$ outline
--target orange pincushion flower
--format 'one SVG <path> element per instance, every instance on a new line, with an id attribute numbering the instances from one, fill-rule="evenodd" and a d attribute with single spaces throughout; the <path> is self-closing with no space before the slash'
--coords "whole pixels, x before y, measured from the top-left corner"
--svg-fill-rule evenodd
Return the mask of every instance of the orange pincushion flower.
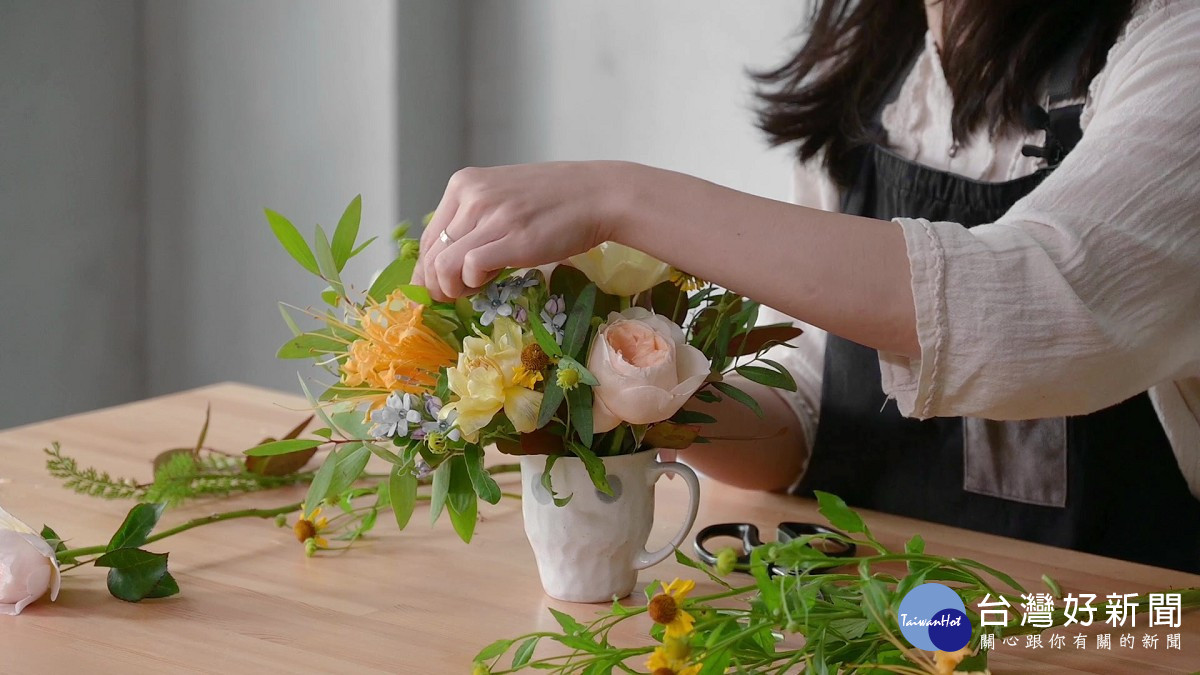
<path id="1" fill-rule="evenodd" d="M 368 299 L 366 307 L 358 311 L 359 324 L 353 331 L 361 337 L 349 345 L 346 359 L 341 365 L 342 382 L 349 387 L 366 386 L 380 392 L 371 407 L 379 407 L 391 391 L 398 390 L 418 395 L 435 387 L 440 369 L 455 363 L 458 353 L 422 321 L 423 306 L 409 300 L 397 289 L 381 303 Z"/>

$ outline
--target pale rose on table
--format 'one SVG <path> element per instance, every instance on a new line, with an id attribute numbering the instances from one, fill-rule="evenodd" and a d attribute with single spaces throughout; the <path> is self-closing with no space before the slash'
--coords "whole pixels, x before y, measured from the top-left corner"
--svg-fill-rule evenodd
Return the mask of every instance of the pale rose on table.
<path id="1" fill-rule="evenodd" d="M 605 242 L 584 253 L 572 257 L 568 260 L 589 278 L 603 292 L 620 296 L 633 296 L 669 279 L 670 273 L 670 266 L 642 252 L 614 242 Z"/>
<path id="2" fill-rule="evenodd" d="M 595 397 L 593 407 L 594 431 L 600 433 L 616 427 L 619 423 L 646 424 L 663 421 L 676 413 L 703 384 L 710 371 L 710 363 L 700 350 L 687 344 L 682 329 L 666 318 L 639 307 L 633 307 L 619 313 L 611 313 L 606 324 L 601 326 L 591 348 L 586 366 L 599 382 L 593 389 Z"/>
<path id="3" fill-rule="evenodd" d="M 53 548 L 30 527 L 0 507 L 0 615 L 17 615 L 27 606 L 42 596 L 49 590 L 51 601 L 56 600 L 60 587 L 60 572 Z"/>

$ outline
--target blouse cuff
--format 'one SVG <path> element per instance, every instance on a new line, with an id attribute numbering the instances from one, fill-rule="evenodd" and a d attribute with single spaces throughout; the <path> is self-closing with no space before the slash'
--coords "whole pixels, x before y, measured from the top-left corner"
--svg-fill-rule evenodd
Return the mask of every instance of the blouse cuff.
<path id="1" fill-rule="evenodd" d="M 923 219 L 897 218 L 893 220 L 903 228 L 912 278 L 911 286 L 916 312 L 916 324 L 920 354 L 919 358 L 914 359 L 891 353 L 879 352 L 882 389 L 887 396 L 894 399 L 902 415 L 922 419 L 933 418 L 940 393 L 938 385 L 946 335 L 945 260 L 944 251 L 929 221 Z"/>

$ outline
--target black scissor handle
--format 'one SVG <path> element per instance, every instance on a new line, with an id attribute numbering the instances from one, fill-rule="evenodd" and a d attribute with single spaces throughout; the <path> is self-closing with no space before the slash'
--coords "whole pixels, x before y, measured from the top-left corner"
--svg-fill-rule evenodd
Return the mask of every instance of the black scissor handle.
<path id="1" fill-rule="evenodd" d="M 717 557 L 704 544 L 709 540 L 720 537 L 728 537 L 739 539 L 743 546 L 743 553 L 738 556 L 738 564 L 749 564 L 749 554 L 753 549 L 763 545 L 757 526 L 747 523 L 723 523 L 706 526 L 696 534 L 694 541 L 694 547 L 698 557 L 707 564 L 716 565 Z"/>

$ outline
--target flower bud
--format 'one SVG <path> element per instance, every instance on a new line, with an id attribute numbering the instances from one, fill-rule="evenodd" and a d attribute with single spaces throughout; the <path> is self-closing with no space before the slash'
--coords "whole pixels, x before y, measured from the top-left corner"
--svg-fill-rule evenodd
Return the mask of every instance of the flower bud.
<path id="1" fill-rule="evenodd" d="M 560 367 L 557 374 L 556 381 L 559 387 L 565 391 L 569 391 L 577 387 L 580 381 L 580 375 L 578 371 L 572 368 L 564 368 Z"/>
<path id="2" fill-rule="evenodd" d="M 716 568 L 717 574 L 723 576 L 727 576 L 733 571 L 738 559 L 737 551 L 730 547 L 725 547 L 717 553 Z"/>

